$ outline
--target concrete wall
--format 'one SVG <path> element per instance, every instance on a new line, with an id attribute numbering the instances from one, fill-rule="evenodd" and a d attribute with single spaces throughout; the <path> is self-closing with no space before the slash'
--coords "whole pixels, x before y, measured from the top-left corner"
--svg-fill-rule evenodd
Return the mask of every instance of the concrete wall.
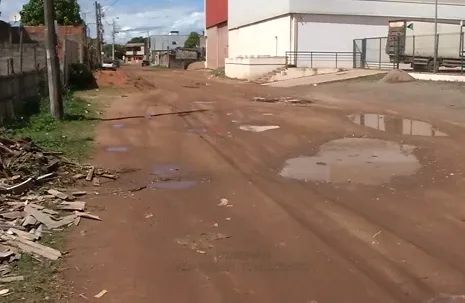
<path id="1" fill-rule="evenodd" d="M 224 67 L 225 60 L 228 56 L 228 28 L 227 24 L 223 23 L 223 24 L 209 28 L 207 30 L 207 68 L 215 69 L 216 68 Z"/>
<path id="2" fill-rule="evenodd" d="M 285 65 L 285 57 L 256 57 L 252 58 L 238 57 L 236 58 L 227 58 L 225 61 L 225 73 L 227 77 L 241 79 L 254 80 Z"/>
<path id="3" fill-rule="evenodd" d="M 383 17 L 367 17 L 332 15 L 305 15 L 299 17 L 298 30 L 298 51 L 353 51 L 353 39 L 372 37 L 383 37 L 388 35 L 388 24 L 389 18 Z"/>
<path id="4" fill-rule="evenodd" d="M 281 0 L 277 1 L 261 0 L 229 0 L 228 7 L 229 12 L 228 21 L 230 29 L 246 25 L 282 15 L 290 13 L 315 14 L 327 14 L 369 16 L 383 16 L 391 18 L 430 19 L 434 18 L 434 0 L 417 0 L 413 1 L 381 0 L 376 1 L 370 0 L 314 0 L 309 3 L 309 0 Z M 439 19 L 448 20 L 458 20 L 465 19 L 465 2 L 461 0 L 438 0 L 439 4 L 438 13 Z"/>
<path id="5" fill-rule="evenodd" d="M 229 30 L 229 58 L 233 58 L 241 56 L 284 56 L 286 51 L 292 50 L 292 18 L 289 16 L 283 16 L 283 17 L 272 19 L 264 22 Z"/>
<path id="6" fill-rule="evenodd" d="M 268 0 L 228 0 L 228 22 L 230 30 L 238 27 L 261 21 L 265 19 L 271 18 L 289 13 L 290 11 L 290 0 L 276 0 L 272 1 Z M 312 5 L 308 5 L 308 0 L 306 2 L 309 7 L 313 6 L 313 0 Z"/>
<path id="7" fill-rule="evenodd" d="M 320 0 L 312 1 L 312 5 L 309 5 L 307 0 L 290 0 L 290 12 L 295 13 L 320 14 L 332 14 L 364 16 L 383 16 L 391 18 L 409 18 L 432 19 L 434 16 L 434 0 L 401 1 L 395 0 L 380 0 L 376 1 L 370 0 Z M 465 13 L 465 2 L 460 0 L 438 0 L 439 4 L 438 11 L 438 16 L 441 19 L 458 20 L 464 19 Z"/>
<path id="8" fill-rule="evenodd" d="M 37 64 L 40 68 L 44 68 L 46 63 L 45 50 L 43 47 L 38 44 L 24 44 L 23 51 L 23 71 L 29 71 L 34 70 Z M 6 75 L 8 70 L 7 65 L 7 58 L 13 58 L 14 62 L 14 69 L 16 73 L 20 73 L 20 53 L 18 44 L 0 44 L 0 75 Z"/>

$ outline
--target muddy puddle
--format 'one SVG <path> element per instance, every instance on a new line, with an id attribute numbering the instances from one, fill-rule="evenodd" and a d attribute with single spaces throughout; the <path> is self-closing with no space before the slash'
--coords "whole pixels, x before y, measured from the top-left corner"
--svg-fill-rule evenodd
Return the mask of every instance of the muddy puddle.
<path id="1" fill-rule="evenodd" d="M 319 181 L 337 183 L 352 183 L 370 185 L 377 185 L 389 182 L 392 177 L 399 176 L 408 176 L 414 174 L 421 166 L 414 153 L 415 146 L 411 145 L 400 144 L 393 142 L 375 139 L 357 138 L 345 138 L 328 142 L 321 146 L 319 153 L 315 156 L 304 156 L 290 159 L 286 161 L 283 169 L 281 170 L 280 175 L 284 177 L 300 180 L 311 181 Z"/>
<path id="2" fill-rule="evenodd" d="M 349 119 L 356 124 L 374 129 L 394 134 L 410 135 L 415 136 L 446 137 L 447 134 L 439 130 L 431 124 L 423 121 L 402 118 L 388 115 L 376 114 L 355 114 L 349 115 Z"/>
<path id="3" fill-rule="evenodd" d="M 155 165 L 154 170 L 153 168 L 153 173 L 160 177 L 167 178 L 178 176 L 180 173 L 180 168 L 178 165 L 172 164 L 162 164 L 158 165 Z"/>
<path id="4" fill-rule="evenodd" d="M 128 151 L 128 147 L 122 146 L 110 146 L 109 148 L 108 146 L 106 150 L 110 152 L 126 152 Z"/>
<path id="5" fill-rule="evenodd" d="M 125 127 L 124 126 L 124 124 L 122 123 L 116 123 L 112 125 L 113 128 L 117 128 L 117 129 Z"/>
<path id="6" fill-rule="evenodd" d="M 192 128 L 188 129 L 189 132 L 198 133 L 206 133 L 207 131 L 207 129 L 205 128 Z"/>
<path id="7" fill-rule="evenodd" d="M 161 182 L 153 182 L 148 184 L 147 187 L 151 189 L 156 189 L 177 190 L 188 189 L 197 185 L 197 181 L 165 181 Z"/>

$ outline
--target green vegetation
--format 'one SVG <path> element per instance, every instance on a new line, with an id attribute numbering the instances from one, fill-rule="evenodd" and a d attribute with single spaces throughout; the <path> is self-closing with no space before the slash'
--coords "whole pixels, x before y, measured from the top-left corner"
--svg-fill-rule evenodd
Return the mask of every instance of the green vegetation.
<path id="1" fill-rule="evenodd" d="M 74 90 L 80 90 L 93 89 L 98 87 L 96 80 L 91 70 L 85 64 L 79 63 L 74 63 L 70 65 L 69 78 L 69 87 Z"/>
<path id="2" fill-rule="evenodd" d="M 225 77 L 225 69 L 223 68 L 219 68 L 212 70 L 211 73 L 213 76 L 218 77 Z"/>
<path id="3" fill-rule="evenodd" d="M 195 48 L 199 46 L 200 44 L 200 35 L 196 32 L 191 32 L 188 37 L 185 43 L 184 47 L 187 48 Z"/>
<path id="4" fill-rule="evenodd" d="M 37 144 L 49 150 L 63 152 L 65 156 L 78 160 L 86 157 L 92 149 L 93 137 L 93 128 L 96 123 L 95 119 L 96 107 L 84 100 L 77 97 L 71 92 L 67 92 L 64 97 L 65 120 L 61 121 L 54 119 L 50 114 L 48 98 L 42 98 L 37 106 L 35 102 L 28 102 L 24 117 L 16 120 L 7 122 L 4 126 L 11 137 L 29 137 Z"/>
<path id="5" fill-rule="evenodd" d="M 59 25 L 69 25 L 82 24 L 83 21 L 80 15 L 80 7 L 77 0 L 54 0 L 55 15 L 55 19 Z M 31 0 L 26 4 L 24 5 L 22 11 L 20 12 L 22 25 L 32 26 L 45 25 L 44 14 L 44 0 Z"/>
<path id="6" fill-rule="evenodd" d="M 133 37 L 130 41 L 129 39 L 128 43 L 145 43 L 147 38 L 145 38 L 141 36 L 137 37 Z"/>
<path id="7" fill-rule="evenodd" d="M 22 254 L 21 259 L 14 265 L 14 274 L 24 276 L 25 280 L 17 282 L 9 283 L 6 288 L 10 289 L 10 295 L 2 298 L 2 302 L 9 303 L 25 302 L 26 303 L 61 302 L 68 302 L 62 295 L 67 292 L 68 285 L 65 285 L 61 276 L 60 269 L 62 265 L 61 261 L 49 261 L 47 260 L 40 262 L 27 254 Z M 65 232 L 54 233 L 53 236 L 45 234 L 41 241 L 42 244 L 64 251 L 65 247 Z"/>

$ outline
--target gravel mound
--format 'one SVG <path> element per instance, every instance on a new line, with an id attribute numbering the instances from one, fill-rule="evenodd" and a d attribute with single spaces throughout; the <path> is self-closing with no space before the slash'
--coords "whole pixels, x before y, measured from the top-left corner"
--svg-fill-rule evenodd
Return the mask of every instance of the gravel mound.
<path id="1" fill-rule="evenodd" d="M 380 81 L 380 82 L 389 83 L 398 83 L 411 82 L 416 80 L 406 72 L 401 70 L 390 70 Z"/>

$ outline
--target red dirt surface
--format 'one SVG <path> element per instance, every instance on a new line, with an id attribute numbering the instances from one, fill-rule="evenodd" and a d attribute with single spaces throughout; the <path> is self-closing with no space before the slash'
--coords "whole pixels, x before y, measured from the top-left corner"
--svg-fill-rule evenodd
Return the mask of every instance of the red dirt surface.
<path id="1" fill-rule="evenodd" d="M 126 73 L 120 70 L 114 71 L 108 71 L 104 70 L 106 71 L 98 71 L 94 73 L 94 77 L 96 78 L 97 83 L 99 87 L 105 87 L 109 86 L 118 87 L 126 87 L 130 85 L 130 83 L 129 79 L 126 74 Z"/>
<path id="2" fill-rule="evenodd" d="M 412 82 L 400 84 L 360 83 L 344 83 L 284 89 L 275 89 L 248 83 L 220 82 L 201 72 L 140 69 L 121 69 L 139 87 L 122 98 L 115 98 L 96 132 L 96 151 L 92 161 L 103 167 L 136 169 L 116 181 L 88 191 L 99 193 L 86 200 L 91 210 L 102 218 L 103 222 L 84 221 L 70 237 L 65 275 L 73 283 L 75 296 L 70 302 L 84 302 L 84 296 L 91 302 L 132 303 L 281 303 L 285 302 L 300 303 L 462 303 L 464 298 L 450 295 L 465 295 L 465 175 L 464 146 L 465 104 L 462 88 Z M 320 146 L 332 140 L 353 137 L 379 139 L 415 146 L 415 156 L 422 167 L 414 174 L 407 176 L 392 176 L 388 183 L 370 186 L 359 184 L 353 179 L 341 184 L 298 181 L 281 177 L 279 173 L 287 159 L 318 154 Z M 385 132 L 352 123 L 347 115 L 355 113 L 376 113 L 413 118 L 432 123 L 450 137 L 406 136 L 396 124 Z M 176 190 L 148 188 L 132 192 L 155 181 L 157 170 L 178 166 L 174 180 L 195 181 L 194 186 L 177 184 L 183 188 Z M 299 97 L 316 101 L 311 105 L 252 102 L 252 97 Z M 242 124 L 261 125 L 280 125 L 279 129 L 260 133 L 244 132 L 238 128 Z M 328 174 L 348 174 L 358 166 L 340 166 L 338 171 L 327 165 Z M 99 300 L 93 297 L 104 288 L 109 292 Z M 123 148 L 121 152 L 108 151 L 114 146 Z"/>

